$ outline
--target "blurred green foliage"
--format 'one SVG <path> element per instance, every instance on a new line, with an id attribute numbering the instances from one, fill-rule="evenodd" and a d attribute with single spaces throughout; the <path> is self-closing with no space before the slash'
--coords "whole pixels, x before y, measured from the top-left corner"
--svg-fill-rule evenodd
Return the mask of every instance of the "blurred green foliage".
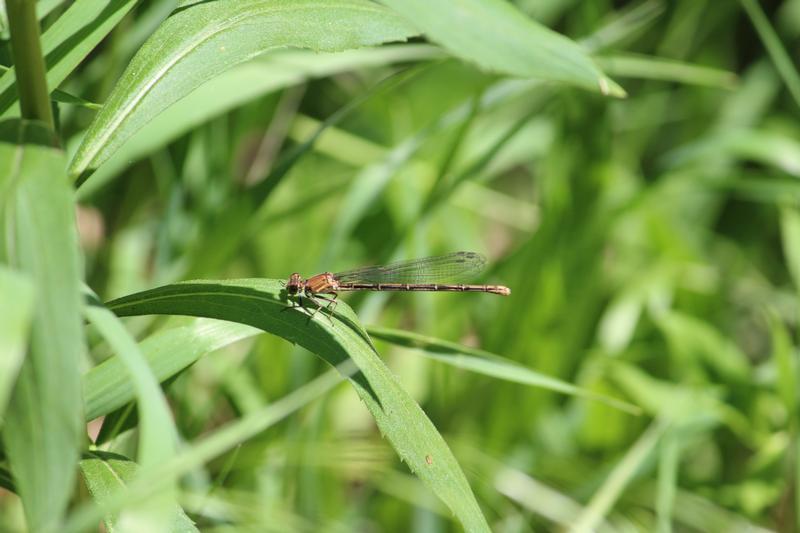
<path id="1" fill-rule="evenodd" d="M 487 253 L 492 264 L 483 279 L 512 287 L 511 297 L 458 294 L 354 294 L 345 298 L 364 322 L 472 346 L 591 391 L 641 406 L 640 417 L 594 400 L 499 380 L 420 355 L 415 347 L 376 339 L 377 350 L 452 447 L 493 531 L 510 532 L 582 527 L 586 530 L 670 531 L 799 530 L 800 520 L 797 335 L 800 276 L 800 112 L 792 90 L 800 41 L 800 0 L 729 2 L 694 0 L 628 2 L 551 0 L 515 2 L 532 18 L 584 45 L 604 72 L 625 88 L 628 98 L 616 99 L 561 84 L 514 79 L 482 70 L 420 41 L 333 54 L 281 49 L 223 73 L 215 90 L 200 89 L 149 124 L 79 188 L 78 224 L 88 285 L 104 300 L 184 279 L 280 278 L 459 250 Z M 459 528 L 449 512 L 394 454 L 351 388 L 344 386 L 184 477 L 177 501 L 203 531 L 451 531 Z M 290 393 L 326 369 L 312 354 L 272 335 L 239 335 L 240 341 L 201 358 L 165 386 L 179 439 L 191 442 Z M 141 2 L 59 88 L 83 102 L 103 102 L 140 45 L 174 6 L 175 2 Z M 62 98 L 57 117 L 68 151 L 74 151 L 97 111 Z M 195 321 L 161 317 L 126 321 L 137 339 Z M 20 500 L 4 491 L 0 496 L 0 530 L 22 529 Z M 90 326 L 86 370 L 115 353 Z M 102 448 L 131 458 L 137 450 L 132 432 L 122 432 Z M 45 29 L 65 7 L 41 1 Z M 757 31 L 752 18 L 763 8 L 766 24 Z"/>

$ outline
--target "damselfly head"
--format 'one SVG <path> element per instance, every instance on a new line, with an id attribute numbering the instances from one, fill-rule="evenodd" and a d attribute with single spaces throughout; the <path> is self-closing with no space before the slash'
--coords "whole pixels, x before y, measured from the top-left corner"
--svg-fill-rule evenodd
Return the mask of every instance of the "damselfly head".
<path id="1" fill-rule="evenodd" d="M 304 283 L 302 278 L 299 273 L 293 273 L 289 278 L 286 284 L 286 288 L 287 294 L 291 296 L 295 296 L 299 294 L 302 290 Z"/>

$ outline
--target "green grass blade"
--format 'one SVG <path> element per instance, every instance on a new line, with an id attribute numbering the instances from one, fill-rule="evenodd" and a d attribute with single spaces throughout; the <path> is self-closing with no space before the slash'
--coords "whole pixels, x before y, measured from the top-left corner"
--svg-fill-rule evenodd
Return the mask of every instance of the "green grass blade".
<path id="1" fill-rule="evenodd" d="M 86 307 L 86 317 L 93 324 L 115 352 L 132 384 L 137 402 L 140 423 L 139 462 L 143 465 L 153 465 L 169 459 L 173 455 L 177 439 L 169 408 L 157 381 L 154 377 L 139 346 L 116 316 L 97 302 L 90 301 Z"/>
<path id="2" fill-rule="evenodd" d="M 313 78 L 329 76 L 353 70 L 400 62 L 428 59 L 439 54 L 438 49 L 427 45 L 388 45 L 383 47 L 352 50 L 336 53 L 317 53 L 301 50 L 279 50 L 239 65 L 210 80 L 156 116 L 128 139 L 79 189 L 79 198 L 86 198 L 132 163 L 138 160 L 212 118 L 262 96 Z"/>
<path id="3" fill-rule="evenodd" d="M 682 83 L 687 84 L 714 87 L 731 90 L 735 89 L 737 84 L 737 78 L 735 74 L 729 71 L 661 58 L 630 54 L 616 54 L 596 58 L 597 63 L 609 74 L 619 77 L 625 77 Z"/>
<path id="4" fill-rule="evenodd" d="M 659 454 L 658 487 L 656 506 L 658 529 L 658 533 L 672 533 L 672 517 L 674 513 L 675 500 L 677 489 L 678 470 L 680 462 L 680 444 L 676 432 L 668 432 L 664 436 Z"/>
<path id="5" fill-rule="evenodd" d="M 16 92 L 20 101 L 20 114 L 23 119 L 43 121 L 51 129 L 55 129 L 54 118 L 48 95 L 47 81 L 45 75 L 46 69 L 41 47 L 39 22 L 36 16 L 34 3 L 23 0 L 5 0 L 9 24 L 12 57 L 15 67 Z"/>
<path id="6" fill-rule="evenodd" d="M 113 514 L 125 506 L 137 503 L 148 496 L 150 492 L 159 488 L 166 478 L 177 478 L 187 473 L 271 427 L 289 415 L 330 391 L 342 381 L 342 375 L 349 376 L 356 372 L 354 365 L 349 361 L 337 367 L 338 372 L 332 370 L 327 372 L 282 398 L 229 424 L 209 435 L 200 439 L 189 448 L 182 451 L 169 462 L 150 469 L 143 469 L 137 479 L 125 486 L 125 490 L 112 493 L 106 498 L 94 505 L 83 506 L 74 512 L 64 528 L 64 532 L 79 532 L 94 527 L 103 514 Z"/>
<path id="7" fill-rule="evenodd" d="M 800 482 L 800 469 L 798 455 L 791 450 L 800 447 L 800 424 L 797 417 L 798 409 L 798 371 L 797 358 L 790 335 L 785 326 L 777 317 L 771 314 L 769 318 L 771 333 L 773 366 L 776 377 L 775 387 L 778 395 L 781 399 L 787 412 L 789 441 L 788 446 L 789 451 L 786 458 L 787 480 L 789 485 Z M 795 516 L 795 525 L 800 525 L 800 516 Z M 800 498 L 795 494 L 795 503 L 800 503 Z"/>
<path id="8" fill-rule="evenodd" d="M 650 415 L 665 418 L 678 425 L 698 424 L 713 427 L 719 424 L 724 424 L 743 442 L 752 445 L 753 437 L 748 418 L 742 413 L 719 399 L 717 391 L 709 387 L 693 387 L 655 379 L 636 367 L 621 362 L 612 366 L 611 373 L 614 381 Z"/>
<path id="9" fill-rule="evenodd" d="M 602 73 L 578 44 L 529 18 L 511 3 L 501 0 L 461 0 L 457 2 L 446 0 L 381 0 L 400 13 L 422 30 L 427 37 L 463 60 L 475 63 L 484 69 L 517 77 L 530 78 L 567 83 L 614 96 L 625 96 L 624 90 Z"/>
<path id="10" fill-rule="evenodd" d="M 140 348 L 154 377 L 161 383 L 179 373 L 205 355 L 233 343 L 260 333 L 260 330 L 247 326 L 230 322 L 199 320 L 192 324 L 159 331 L 140 343 Z M 117 357 L 112 357 L 87 372 L 83 377 L 86 419 L 90 420 L 110 413 L 134 399 L 134 387 L 125 374 L 123 362 Z"/>
<path id="11" fill-rule="evenodd" d="M 0 168 L 11 170 L 6 190 L 2 234 L 5 239 L 5 256 L 14 268 L 29 275 L 37 290 L 29 352 L 23 364 L 7 410 L 3 434 L 5 449 L 19 494 L 23 501 L 29 529 L 36 531 L 48 530 L 59 524 L 72 492 L 83 429 L 83 419 L 79 369 L 85 345 L 81 321 L 80 270 L 76 235 L 73 193 L 66 178 L 64 153 L 52 146 L 51 134 L 42 126 L 29 122 L 9 121 L 0 125 Z"/>
<path id="12" fill-rule="evenodd" d="M 545 375 L 486 351 L 435 338 L 400 330 L 370 326 L 366 329 L 371 336 L 398 345 L 418 349 L 427 357 L 457 368 L 460 368 L 502 380 L 545 389 L 590 400 L 597 401 L 632 414 L 641 414 L 641 409 L 629 403 L 584 389 L 550 376 Z"/>
<path id="13" fill-rule="evenodd" d="M 93 498 L 100 506 L 113 499 L 113 495 L 124 491 L 133 481 L 141 470 L 138 464 L 126 457 L 108 452 L 94 451 L 79 462 L 80 470 L 87 487 Z M 179 506 L 174 505 L 172 509 L 173 518 L 168 528 L 161 528 L 173 532 L 194 532 L 198 531 L 193 522 Z M 115 531 L 119 521 L 120 516 L 116 513 L 104 518 L 104 523 L 107 531 Z M 146 520 L 146 517 L 136 516 L 136 520 Z"/>
<path id="14" fill-rule="evenodd" d="M 616 13 L 612 19 L 607 22 L 600 28 L 588 36 L 579 40 L 579 44 L 591 52 L 596 52 L 634 38 L 650 27 L 663 13 L 665 9 L 663 0 L 646 0 L 640 3 L 631 5 Z"/>
<path id="15" fill-rule="evenodd" d="M 259 54 L 278 48 L 291 47 L 307 48 L 317 51 L 336 51 L 407 39 L 416 33 L 412 27 L 390 11 L 365 0 L 344 0 L 330 5 L 311 0 L 265 2 L 261 0 L 234 1 L 202 2 L 179 8 L 147 41 L 133 59 L 89 129 L 71 164 L 70 172 L 74 177 L 92 171 L 111 156 L 130 136 L 165 109 L 216 75 Z"/>
<path id="16" fill-rule="evenodd" d="M 4 468 L 0 468 L 0 487 L 1 487 L 11 492 L 17 492 L 13 482 L 13 479 L 10 472 Z"/>
<path id="17" fill-rule="evenodd" d="M 679 167 L 702 163 L 717 158 L 730 157 L 747 161 L 752 161 L 769 166 L 796 177 L 800 176 L 800 143 L 796 138 L 779 131 L 738 128 L 727 128 L 667 153 L 663 161 L 669 166 Z"/>
<path id="18" fill-rule="evenodd" d="M 742 383 L 746 382 L 751 371 L 747 357 L 734 342 L 724 336 L 710 325 L 694 317 L 676 312 L 666 312 L 658 317 L 657 323 L 669 343 L 673 357 L 681 364 L 687 367 L 702 362 L 726 378 L 727 383 Z"/>
<path id="19" fill-rule="evenodd" d="M 340 303 L 332 323 L 321 312 L 312 320 L 298 310 L 287 310 L 280 280 L 241 280 L 185 282 L 138 293 L 108 303 L 108 307 L 120 316 L 148 314 L 177 314 L 221 319 L 250 325 L 274 334 L 308 349 L 333 366 L 352 359 L 361 372 L 351 378 L 351 382 L 371 413 L 384 436 L 388 439 L 400 457 L 450 508 L 468 531 L 488 531 L 488 526 L 463 473 L 444 440 L 421 409 L 401 386 L 376 353 L 367 335 L 350 309 Z"/>
<path id="20" fill-rule="evenodd" d="M 621 494 L 653 451 L 667 428 L 668 424 L 660 420 L 655 420 L 641 436 L 612 471 L 598 491 L 594 494 L 589 503 L 575 521 L 571 530 L 577 533 L 586 533 L 594 531 L 610 511 Z"/>
<path id="21" fill-rule="evenodd" d="M 3 318 L 0 322 L 0 383 L 0 420 L 2 420 L 12 389 L 25 355 L 33 315 L 34 287 L 29 276 L 24 275 L 4 267 L 0 265 L 0 314 Z"/>
<path id="22" fill-rule="evenodd" d="M 780 213 L 781 217 L 780 221 L 781 225 L 781 237 L 786 264 L 797 294 L 800 294 L 800 211 L 795 207 L 785 206 Z"/>
<path id="23" fill-rule="evenodd" d="M 61 90 L 56 89 L 51 92 L 52 101 L 83 107 L 94 110 L 99 110 L 102 106 L 96 103 L 88 101 L 84 99 Z M 10 67 L 0 65 L 0 74 L 4 74 L 12 70 Z"/>
<path id="24" fill-rule="evenodd" d="M 47 65 L 47 77 L 48 85 L 51 89 L 60 85 L 73 70 L 95 49 L 98 44 L 136 4 L 138 0 L 76 0 L 70 7 L 42 36 L 42 46 Z M 17 101 L 14 70 L 10 70 L 0 77 L 0 116 L 7 116 Z"/>
<path id="25" fill-rule="evenodd" d="M 328 116 L 324 121 L 316 123 L 302 139 L 297 139 L 298 143 L 287 151 L 275 163 L 268 176 L 251 189 L 244 206 L 240 205 L 230 208 L 252 210 L 255 204 L 255 212 L 250 216 L 242 218 L 247 220 L 246 226 L 233 237 L 225 228 L 221 240 L 225 244 L 216 247 L 212 255 L 206 247 L 196 250 L 189 255 L 201 255 L 205 268 L 215 264 L 220 264 L 243 244 L 257 235 L 262 231 L 269 215 L 268 200 L 276 188 L 281 184 L 295 164 L 316 145 L 321 136 L 331 133 L 336 125 L 350 116 L 353 112 L 384 92 L 395 90 L 417 77 L 426 67 L 407 69 L 385 78 Z M 216 241 L 218 236 L 212 235 L 209 240 Z M 193 257 L 191 262 L 200 262 L 198 258 Z"/>
<path id="26" fill-rule="evenodd" d="M 37 0 L 36 5 L 37 17 L 41 20 L 45 17 L 55 9 L 61 4 L 65 2 L 65 0 Z"/>
<path id="27" fill-rule="evenodd" d="M 782 79 L 786 85 L 796 104 L 800 107 L 800 76 L 791 58 L 784 47 L 757 0 L 739 0 L 750 18 Z"/>

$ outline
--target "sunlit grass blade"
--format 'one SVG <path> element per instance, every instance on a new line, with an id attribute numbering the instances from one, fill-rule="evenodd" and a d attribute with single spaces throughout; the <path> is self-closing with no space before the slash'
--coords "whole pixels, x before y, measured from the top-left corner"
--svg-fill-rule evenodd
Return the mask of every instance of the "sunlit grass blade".
<path id="1" fill-rule="evenodd" d="M 588 504 L 580 515 L 576 517 L 571 529 L 578 533 L 588 533 L 594 531 L 611 510 L 621 494 L 648 458 L 654 451 L 659 441 L 668 428 L 667 421 L 656 419 L 627 452 L 622 459 L 611 472 L 603 484 L 592 497 Z"/>
<path id="2" fill-rule="evenodd" d="M 578 41 L 586 49 L 595 53 L 615 44 L 620 45 L 622 41 L 634 38 L 651 26 L 665 10 L 665 6 L 663 0 L 646 0 L 640 3 L 625 8 L 616 13 L 614 18 L 590 35 Z"/>
<path id="3" fill-rule="evenodd" d="M 138 464 L 126 457 L 112 453 L 100 451 L 94 451 L 87 454 L 79 463 L 80 469 L 85 483 L 94 500 L 101 506 L 113 498 L 115 494 L 124 494 L 124 490 L 133 482 L 141 470 Z M 182 532 L 198 531 L 193 522 L 179 506 L 173 504 L 171 508 L 172 520 L 159 523 L 148 522 L 148 517 L 138 514 L 134 511 L 130 517 L 116 513 L 105 516 L 103 520 L 107 531 L 116 531 L 118 526 L 125 527 L 135 523 L 140 528 L 147 524 L 158 527 L 163 531 Z"/>
<path id="4" fill-rule="evenodd" d="M 713 427 L 720 423 L 724 424 L 740 439 L 746 444 L 753 445 L 753 437 L 746 415 L 717 398 L 717 391 L 709 387 L 691 387 L 653 378 L 634 366 L 620 362 L 612 366 L 611 374 L 615 383 L 639 404 L 645 412 L 651 416 L 665 418 L 677 424 L 698 424 Z"/>
<path id="5" fill-rule="evenodd" d="M 140 343 L 139 347 L 144 356 L 153 375 L 158 381 L 162 382 L 176 375 L 206 354 L 238 341 L 262 332 L 252 327 L 228 322 L 199 320 L 190 325 L 160 330 Z M 111 413 L 135 398 L 133 383 L 126 375 L 123 362 L 119 357 L 112 357 L 88 371 L 83 378 L 86 419 L 90 420 Z"/>
<path id="6" fill-rule="evenodd" d="M 531 78 L 568 83 L 613 96 L 625 96 L 624 90 L 602 73 L 578 44 L 529 18 L 514 5 L 502 0 L 463 0 L 459 2 L 444 0 L 382 0 L 386 4 L 402 14 L 424 32 L 427 38 L 441 45 L 457 57 L 477 64 L 488 71 L 499 72 L 516 77 Z"/>
<path id="7" fill-rule="evenodd" d="M 727 129 L 704 137 L 664 155 L 664 163 L 670 167 L 683 167 L 727 157 L 745 161 L 751 161 L 770 166 L 796 177 L 800 176 L 800 141 L 779 131 L 768 131 L 756 129 Z"/>
<path id="8" fill-rule="evenodd" d="M 800 211 L 797 207 L 791 206 L 784 206 L 780 213 L 781 217 L 781 236 L 783 248 L 783 253 L 786 259 L 787 267 L 792 279 L 796 291 L 800 295 Z"/>
<path id="9" fill-rule="evenodd" d="M 337 51 L 407 39 L 417 31 L 392 12 L 366 0 L 346 0 L 332 4 L 321 4 L 313 0 L 303 0 L 278 4 L 261 0 L 188 3 L 181 7 L 161 25 L 136 54 L 87 132 L 70 166 L 70 173 L 76 177 L 92 171 L 114 154 L 127 139 L 161 112 L 211 78 L 240 63 L 273 49 L 287 47 L 307 48 L 317 51 Z"/>
<path id="10" fill-rule="evenodd" d="M 278 280 L 249 279 L 243 280 L 186 282 L 162 287 L 124 297 L 108 303 L 108 307 L 120 316 L 151 314 L 176 314 L 221 319 L 250 325 L 281 337 L 311 351 L 333 366 L 351 359 L 361 371 L 351 378 L 351 383 L 371 413 L 383 435 L 388 439 L 402 460 L 447 504 L 468 531 L 487 531 L 488 527 L 466 479 L 444 440 L 422 410 L 401 386 L 376 353 L 367 335 L 350 309 L 341 302 L 330 321 L 327 314 L 317 314 L 313 320 L 297 309 L 288 309 L 282 282 Z"/>
<path id="11" fill-rule="evenodd" d="M 161 488 L 165 479 L 177 478 L 185 474 L 271 427 L 296 411 L 327 393 L 342 381 L 342 375 L 349 376 L 356 370 L 350 361 L 338 366 L 338 372 L 331 370 L 284 397 L 208 435 L 181 452 L 167 463 L 146 469 L 140 470 L 138 478 L 131 483 L 125 486 L 125 490 L 112 493 L 97 505 L 85 505 L 77 509 L 70 517 L 63 530 L 67 532 L 77 532 L 93 526 L 105 514 L 114 514 L 127 505 L 134 504 L 144 499 L 154 490 Z"/>
<path id="12" fill-rule="evenodd" d="M 690 316 L 675 312 L 667 312 L 660 315 L 657 320 L 657 324 L 663 332 L 670 346 L 671 352 L 677 363 L 683 363 L 688 366 L 693 364 L 699 367 L 702 362 L 724 377 L 731 383 L 742 383 L 746 382 L 751 369 L 746 356 L 737 345 L 707 323 Z"/>
<path id="13" fill-rule="evenodd" d="M 175 454 L 178 438 L 169 407 L 157 380 L 151 371 L 140 347 L 115 315 L 96 301 L 94 295 L 87 295 L 88 301 L 85 311 L 86 317 L 95 327 L 114 351 L 121 367 L 119 375 L 127 377 L 133 390 L 137 406 L 139 435 L 137 459 L 138 463 L 147 467 L 155 467 L 171 459 Z M 152 524 L 171 523 L 175 512 L 176 479 L 165 480 L 164 492 L 153 493 L 148 501 L 135 509 L 139 519 L 145 520 Z"/>
<path id="14" fill-rule="evenodd" d="M 127 376 L 131 383 L 139 410 L 140 428 L 139 462 L 144 465 L 156 464 L 167 459 L 173 454 L 177 441 L 177 437 L 166 400 L 139 346 L 117 317 L 96 301 L 90 301 L 86 308 L 86 316 L 112 348 L 121 364 L 121 369 Z"/>
<path id="15" fill-rule="evenodd" d="M 136 4 L 136 0 L 76 0 L 42 36 L 42 47 L 47 63 L 47 81 L 51 90 L 61 84 L 66 78 L 91 52 L 98 44 Z M 14 71 L 10 70 L 0 77 L 0 116 L 7 116 L 17 100 Z"/>
<path id="16" fill-rule="evenodd" d="M 678 469 L 679 469 L 681 445 L 678 434 L 674 432 L 667 432 L 664 436 L 659 452 L 659 457 L 656 507 L 658 528 L 659 533 L 670 533 L 672 529 L 672 517 L 674 513 L 675 499 L 677 488 Z"/>
<path id="17" fill-rule="evenodd" d="M 501 466 L 496 469 L 493 484 L 497 491 L 524 508 L 568 529 L 573 523 L 576 516 L 580 515 L 582 508 L 580 503 L 518 470 Z"/>
<path id="18" fill-rule="evenodd" d="M 629 54 L 617 54 L 597 57 L 596 61 L 607 72 L 615 76 L 676 82 L 680 83 L 714 87 L 730 90 L 736 88 L 737 78 L 734 73 L 718 69 L 655 57 Z"/>
<path id="19" fill-rule="evenodd" d="M 750 18 L 773 62 L 794 100 L 796 105 L 800 106 L 800 76 L 791 58 L 782 44 L 778 35 L 773 28 L 757 0 L 739 0 Z"/>
<path id="20" fill-rule="evenodd" d="M 41 531 L 59 524 L 72 493 L 83 428 L 83 418 L 79 368 L 86 348 L 81 321 L 80 271 L 75 224 L 74 199 L 65 174 L 65 158 L 62 151 L 53 147 L 52 133 L 38 123 L 13 121 L 0 123 L 0 168 L 12 170 L 4 183 L 2 230 L 5 257 L 12 268 L 25 273 L 36 288 L 37 300 L 34 304 L 29 350 L 21 368 L 6 414 L 2 435 L 18 494 L 22 498 L 29 529 Z"/>
<path id="21" fill-rule="evenodd" d="M 84 99 L 59 89 L 51 90 L 51 97 L 53 101 L 77 106 L 98 111 L 102 106 L 96 103 L 88 101 Z M 12 68 L 0 65 L 0 74 L 4 74 L 12 69 Z"/>
<path id="22" fill-rule="evenodd" d="M 12 389 L 27 350 L 28 337 L 31 326 L 35 289 L 30 277 L 4 267 L 0 265 L 0 314 L 4 317 L 0 322 L 0 385 L 0 420 L 2 420 Z"/>
<path id="23" fill-rule="evenodd" d="M 135 133 L 86 181 L 79 187 L 79 198 L 86 198 L 132 163 L 152 152 L 167 145 L 178 137 L 212 118 L 264 95 L 302 82 L 311 78 L 330 76 L 348 71 L 399 62 L 427 59 L 440 55 L 439 49 L 425 45 L 388 45 L 383 47 L 352 50 L 336 53 L 317 53 L 300 50 L 278 50 L 232 68 L 211 79 L 159 114 Z"/>
<path id="24" fill-rule="evenodd" d="M 267 208 L 269 204 L 268 200 L 290 171 L 301 158 L 311 151 L 319 139 L 356 110 L 375 97 L 387 91 L 394 90 L 412 80 L 425 70 L 425 66 L 417 68 L 410 68 L 388 76 L 357 97 L 350 100 L 321 122 L 317 123 L 299 143 L 288 150 L 277 160 L 267 176 L 248 192 L 247 198 L 242 199 L 241 204 L 230 208 L 233 213 L 239 210 L 254 211 L 252 215 L 243 217 L 245 226 L 233 236 L 224 227 L 220 230 L 223 234 L 208 236 L 208 240 L 219 243 L 211 253 L 206 245 L 189 253 L 191 258 L 190 263 L 200 263 L 201 259 L 208 269 L 208 264 L 220 264 L 242 245 L 262 231 L 269 212 Z"/>
<path id="25" fill-rule="evenodd" d="M 597 401 L 632 414 L 641 414 L 641 409 L 627 402 L 593 392 L 532 370 L 517 363 L 480 349 L 472 348 L 448 341 L 400 330 L 370 326 L 366 330 L 371 336 L 400 346 L 404 346 L 420 350 L 423 355 L 453 367 L 460 368 L 502 380 L 545 389 L 590 400 Z"/>
<path id="26" fill-rule="evenodd" d="M 776 316 L 770 316 L 772 351 L 775 370 L 777 391 L 786 408 L 790 422 L 790 431 L 796 431 L 800 429 L 796 416 L 799 407 L 798 402 L 798 368 L 797 357 L 789 334 L 785 327 Z"/>

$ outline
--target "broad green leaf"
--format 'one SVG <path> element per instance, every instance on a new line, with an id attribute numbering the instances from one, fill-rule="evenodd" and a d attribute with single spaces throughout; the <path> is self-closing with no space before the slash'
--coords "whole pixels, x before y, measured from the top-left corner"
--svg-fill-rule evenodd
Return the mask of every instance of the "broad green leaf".
<path id="1" fill-rule="evenodd" d="M 204 355 L 228 345 L 261 332 L 260 330 L 240 324 L 218 321 L 199 320 L 192 324 L 158 331 L 140 343 L 140 347 L 154 377 L 160 382 L 167 380 L 192 364 Z M 134 386 L 125 373 L 123 363 L 119 357 L 112 357 L 87 372 L 83 377 L 86 419 L 90 420 L 110 413 L 134 399 Z"/>
<path id="2" fill-rule="evenodd" d="M 112 497 L 129 486 L 136 477 L 140 468 L 138 464 L 123 456 L 109 452 L 95 451 L 80 461 L 80 470 L 87 487 L 93 498 L 101 506 Z M 177 532 L 193 532 L 198 531 L 193 522 L 179 506 L 175 505 L 173 509 L 173 519 L 168 531 Z M 115 531 L 120 517 L 118 513 L 113 513 L 103 519 L 107 531 Z M 135 525 L 142 526 L 143 524 L 133 524 L 127 523 L 126 526 L 131 527 Z"/>
<path id="3" fill-rule="evenodd" d="M 0 314 L 3 318 L 0 322 L 0 424 L 1 427 L 4 412 L 14 383 L 25 355 L 33 312 L 34 294 L 34 287 L 29 277 L 0 266 Z"/>
<path id="4" fill-rule="evenodd" d="M 521 365 L 486 351 L 461 345 L 451 342 L 405 331 L 386 328 L 368 327 L 367 331 L 374 338 L 378 338 L 400 346 L 405 346 L 421 350 L 425 356 L 451 366 L 511 382 L 532 386 L 604 403 L 615 408 L 637 415 L 642 411 L 637 407 L 626 402 L 581 388 L 556 378 L 539 373 Z"/>
<path id="5" fill-rule="evenodd" d="M 127 140 L 79 189 L 79 197 L 86 197 L 112 178 L 127 166 L 167 144 L 186 132 L 210 119 L 256 98 L 283 88 L 298 84 L 310 78 L 321 77 L 357 69 L 377 66 L 398 62 L 429 59 L 439 54 L 436 48 L 425 45 L 389 45 L 377 48 L 369 48 L 333 53 L 316 53 L 303 50 L 277 50 L 232 68 L 213 78 L 155 117 Z"/>
<path id="6" fill-rule="evenodd" d="M 361 372 L 351 378 L 351 383 L 371 413 L 383 435 L 390 441 L 400 457 L 450 508 L 468 531 L 488 531 L 488 527 L 465 477 L 447 445 L 425 414 L 403 388 L 379 357 L 365 332 L 350 309 L 340 303 L 332 319 L 320 312 L 312 320 L 299 310 L 288 309 L 280 280 L 244 280 L 184 282 L 146 291 L 108 302 L 108 307 L 120 316 L 151 314 L 178 314 L 221 319 L 250 325 L 279 336 L 311 351 L 333 366 L 352 359 Z"/>
<path id="7" fill-rule="evenodd" d="M 18 491 L 24 505 L 29 528 L 34 531 L 50 529 L 60 522 L 72 491 L 82 435 L 83 418 L 79 368 L 85 348 L 81 318 L 80 280 L 82 275 L 79 264 L 73 196 L 64 171 L 65 159 L 63 152 L 45 141 L 51 134 L 41 125 L 23 121 L 8 121 L 0 125 L 0 168 L 10 170 L 4 214 L 2 234 L 5 239 L 3 252 L 11 266 L 29 276 L 41 297 L 35 302 L 29 352 L 23 364 L 7 410 L 3 436 L 5 448 Z"/>
<path id="8" fill-rule="evenodd" d="M 51 90 L 61 84 L 74 69 L 95 49 L 98 44 L 136 4 L 137 0 L 76 0 L 69 8 L 42 36 L 42 48 L 47 64 L 47 82 Z M 14 70 L 10 70 L 0 77 L 0 116 L 7 116 L 17 101 Z"/>
<path id="9" fill-rule="evenodd" d="M 459 58 L 476 64 L 486 70 L 524 78 L 530 78 L 567 83 L 614 96 L 625 96 L 624 90 L 602 73 L 580 45 L 529 18 L 510 2 L 501 0 L 380 0 L 404 16 L 423 32 L 428 39 L 442 46 Z"/>
<path id="10" fill-rule="evenodd" d="M 317 51 L 337 51 L 404 40 L 416 33 L 412 26 L 390 11 L 366 0 L 339 0 L 327 4 L 313 0 L 221 0 L 184 5 L 174 12 L 147 41 L 132 60 L 101 111 L 91 125 L 71 164 L 70 173 L 77 176 L 93 170 L 115 153 L 122 143 L 162 111 L 188 94 L 211 78 L 236 65 L 270 50 L 287 47 L 306 48 Z"/>

